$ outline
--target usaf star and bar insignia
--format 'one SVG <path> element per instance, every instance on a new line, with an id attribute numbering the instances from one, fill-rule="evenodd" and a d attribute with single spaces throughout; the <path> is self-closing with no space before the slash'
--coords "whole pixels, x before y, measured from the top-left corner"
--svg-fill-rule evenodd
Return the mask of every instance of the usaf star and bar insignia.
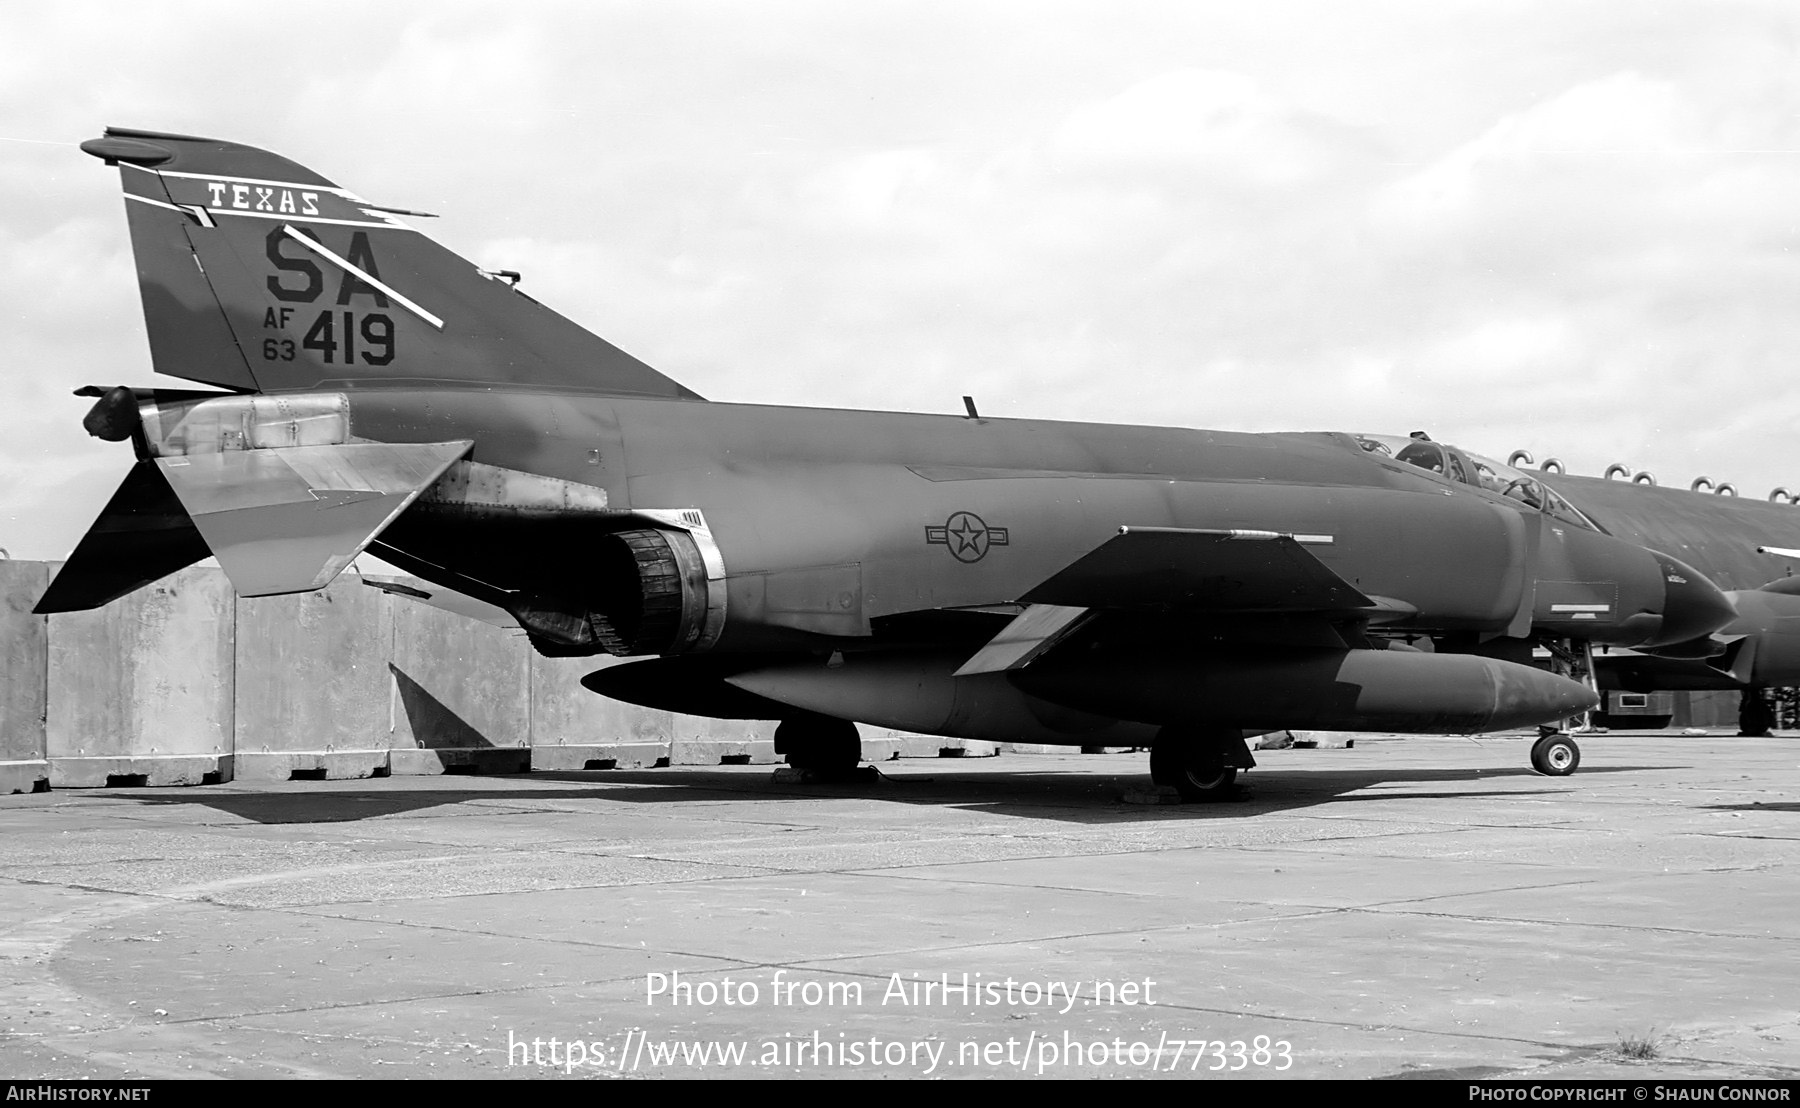
<path id="1" fill-rule="evenodd" d="M 945 545 L 957 560 L 966 563 L 977 562 L 984 558 L 992 547 L 1010 545 L 1009 529 L 1001 527 L 991 527 L 973 512 L 959 511 L 950 515 L 945 524 L 926 527 L 926 543 L 932 545 Z"/>

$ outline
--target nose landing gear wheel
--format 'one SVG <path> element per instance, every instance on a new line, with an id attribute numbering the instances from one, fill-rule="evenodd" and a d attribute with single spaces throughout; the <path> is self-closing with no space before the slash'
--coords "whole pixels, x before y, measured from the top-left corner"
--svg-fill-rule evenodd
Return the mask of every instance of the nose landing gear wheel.
<path id="1" fill-rule="evenodd" d="M 1574 740 L 1567 735 L 1554 734 L 1538 739 L 1531 750 L 1531 762 L 1534 769 L 1541 774 L 1552 776 L 1566 776 L 1575 772 L 1580 763 L 1580 751 Z"/>
<path id="2" fill-rule="evenodd" d="M 1158 732 L 1151 746 L 1150 765 L 1152 779 L 1155 784 L 1175 788 L 1184 801 L 1207 802 L 1227 799 L 1234 794 L 1237 767 L 1231 759 L 1229 748 L 1206 730 L 1169 727 Z"/>

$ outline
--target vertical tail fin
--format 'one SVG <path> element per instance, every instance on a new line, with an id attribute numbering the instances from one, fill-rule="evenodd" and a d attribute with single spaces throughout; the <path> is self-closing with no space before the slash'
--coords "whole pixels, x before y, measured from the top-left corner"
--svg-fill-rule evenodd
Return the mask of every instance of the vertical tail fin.
<path id="1" fill-rule="evenodd" d="M 401 219 L 409 213 L 374 205 L 290 160 L 252 147 L 204 138 L 113 128 L 81 148 L 120 167 L 155 371 L 240 391 L 278 392 L 378 385 L 542 386 L 620 395 L 699 399 L 693 392 L 436 244 Z"/>

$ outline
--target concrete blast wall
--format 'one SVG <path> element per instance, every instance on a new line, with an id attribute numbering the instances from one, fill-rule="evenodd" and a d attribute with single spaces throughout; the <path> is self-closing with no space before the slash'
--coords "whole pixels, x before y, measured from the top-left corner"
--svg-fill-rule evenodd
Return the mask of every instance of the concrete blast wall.
<path id="1" fill-rule="evenodd" d="M 94 611 L 39 617 L 29 614 L 53 573 L 44 563 L 0 562 L 0 643 L 5 644 L 6 680 L 0 691 L 0 792 L 54 785 L 191 784 L 229 780 L 341 779 L 381 775 L 650 767 L 671 764 L 775 763 L 771 723 L 710 719 L 636 707 L 594 695 L 578 684 L 582 675 L 619 661 L 607 658 L 548 659 L 533 653 L 522 635 L 368 587 L 352 572 L 317 593 L 237 600 L 219 569 L 192 567 Z M 994 753 L 993 745 L 865 729 L 865 757 Z"/>
<path id="2" fill-rule="evenodd" d="M 520 772 L 531 770 L 531 649 L 522 634 L 481 623 L 423 604 L 382 594 L 392 610 L 393 642 L 388 661 L 394 699 L 390 745 L 391 772 L 413 774 L 451 771 Z"/>
<path id="3" fill-rule="evenodd" d="M 46 745 L 52 787 L 118 784 L 200 784 L 231 779 L 234 725 L 233 594 L 220 571 L 190 567 L 94 611 L 59 614 L 49 622 Z"/>
<path id="4" fill-rule="evenodd" d="M 532 655 L 530 659 L 532 762 L 534 770 L 564 770 L 652 767 L 671 764 L 671 742 L 676 730 L 675 713 L 633 706 L 593 694 L 579 684 L 580 677 L 617 660 L 588 658 L 548 658 Z"/>
<path id="5" fill-rule="evenodd" d="M 50 567 L 42 563 L 0 561 L 0 794 L 37 791 L 48 787 L 49 772 L 46 757 L 47 619 L 31 614 L 31 609 L 48 584 Z"/>
<path id="6" fill-rule="evenodd" d="M 388 664 L 392 644 L 393 613 L 387 596 L 362 584 L 351 573 L 318 592 L 236 601 L 236 770 L 245 779 L 287 780 L 296 776 L 341 779 L 388 774 L 393 699 Z"/>

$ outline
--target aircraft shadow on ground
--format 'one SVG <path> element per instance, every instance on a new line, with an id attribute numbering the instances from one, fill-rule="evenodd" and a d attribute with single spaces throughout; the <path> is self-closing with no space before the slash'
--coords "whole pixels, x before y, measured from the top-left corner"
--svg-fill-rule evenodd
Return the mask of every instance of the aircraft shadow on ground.
<path id="1" fill-rule="evenodd" d="M 542 772 L 506 779 L 582 787 L 551 789 L 504 787 L 408 788 L 388 790 L 378 784 L 277 793 L 213 792 L 210 788 L 111 794 L 146 805 L 199 805 L 261 824 L 337 823 L 401 815 L 482 801 L 487 812 L 566 814 L 568 801 L 622 802 L 674 808 L 691 803 L 865 799 L 912 805 L 953 807 L 1004 815 L 1087 824 L 1108 824 L 1247 817 L 1319 806 L 1372 801 L 1532 798 L 1576 793 L 1584 775 L 1684 768 L 1675 766 L 1609 766 L 1586 769 L 1570 780 L 1540 777 L 1528 768 L 1345 770 L 1260 770 L 1240 777 L 1239 795 L 1234 800 L 1207 804 L 1132 804 L 1124 797 L 1149 790 L 1148 772 L 1121 769 L 1118 774 L 1029 770 L 1010 772 L 944 770 L 925 775 L 886 776 L 873 783 L 804 785 L 772 782 L 766 775 L 707 768 Z M 1542 782 L 1538 788 L 1432 788 L 1428 786 L 1522 778 Z"/>

